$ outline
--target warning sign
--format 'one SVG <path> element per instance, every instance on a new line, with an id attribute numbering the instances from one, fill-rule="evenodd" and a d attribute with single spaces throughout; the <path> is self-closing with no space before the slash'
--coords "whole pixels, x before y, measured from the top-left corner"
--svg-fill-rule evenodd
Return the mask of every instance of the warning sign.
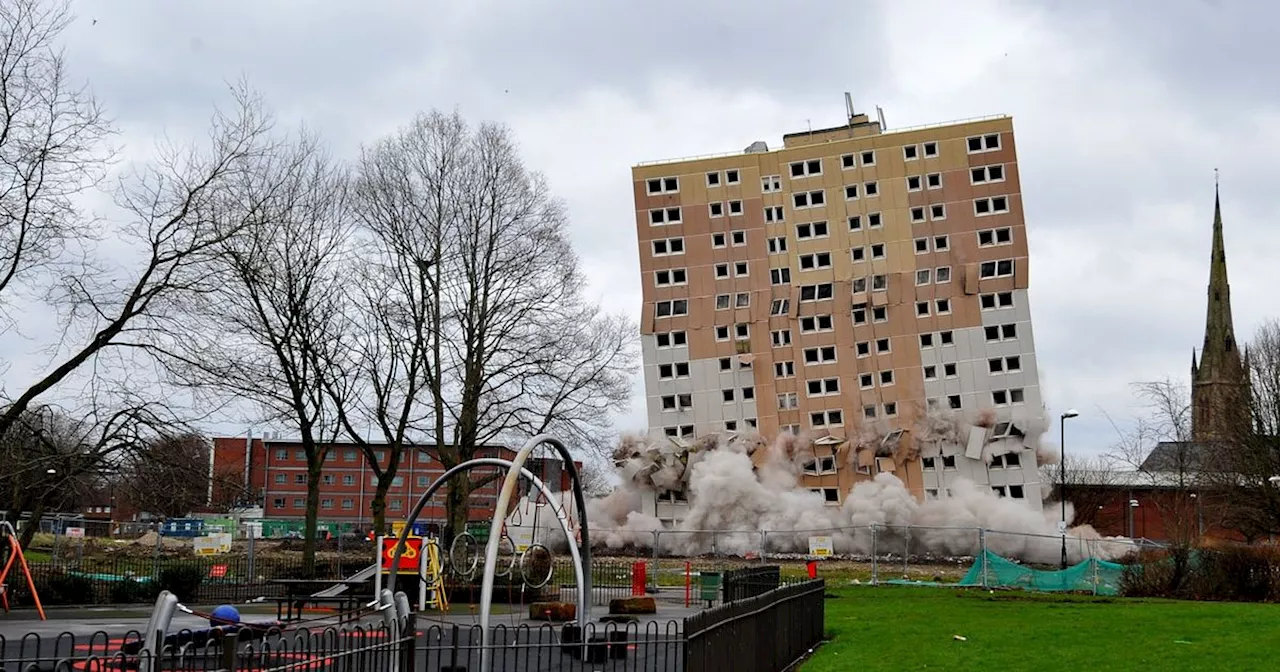
<path id="1" fill-rule="evenodd" d="M 419 565 L 423 540 L 419 538 L 407 538 L 401 557 L 398 568 L 400 572 L 417 573 Z M 397 538 L 384 538 L 382 542 L 381 566 L 384 571 L 390 570 L 397 542 Z"/>
<path id="2" fill-rule="evenodd" d="M 819 557 L 828 557 L 833 555 L 833 539 L 829 536 L 813 536 L 809 538 L 809 555 Z"/>

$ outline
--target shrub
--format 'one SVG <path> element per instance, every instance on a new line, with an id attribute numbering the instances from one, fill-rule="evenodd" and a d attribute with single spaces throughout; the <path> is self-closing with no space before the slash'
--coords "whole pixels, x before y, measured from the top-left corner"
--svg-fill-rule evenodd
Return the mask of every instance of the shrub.
<path id="1" fill-rule="evenodd" d="M 1162 597 L 1205 600 L 1268 601 L 1280 599 L 1280 551 L 1268 547 L 1234 546 L 1211 549 L 1182 549 L 1144 553 L 1122 571 L 1120 586 L 1122 595 L 1137 597 Z"/>
<path id="2" fill-rule="evenodd" d="M 150 585 L 130 579 L 125 579 L 120 581 L 112 583 L 110 591 L 110 602 L 114 604 L 121 604 L 144 603 L 153 601 L 159 592 Z"/>
<path id="3" fill-rule="evenodd" d="M 48 577 L 42 586 L 38 586 L 41 601 L 45 604 L 58 605 L 86 605 L 95 603 L 95 593 L 93 581 L 85 577 L 62 573 L 57 573 Z"/>
<path id="4" fill-rule="evenodd" d="M 163 568 L 160 572 L 157 591 L 162 590 L 167 590 L 175 595 L 181 600 L 194 601 L 199 587 L 203 580 L 207 570 L 203 565 L 180 565 Z"/>

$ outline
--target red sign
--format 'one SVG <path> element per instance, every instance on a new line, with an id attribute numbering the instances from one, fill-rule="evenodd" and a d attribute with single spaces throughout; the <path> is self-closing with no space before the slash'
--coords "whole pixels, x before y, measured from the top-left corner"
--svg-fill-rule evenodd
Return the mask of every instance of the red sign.
<path id="1" fill-rule="evenodd" d="M 423 538 L 407 538 L 403 549 L 398 567 L 399 571 L 417 572 L 419 565 Z M 381 567 L 385 571 L 390 569 L 398 539 L 392 538 L 384 538 L 382 542 Z"/>
<path id="2" fill-rule="evenodd" d="M 209 578 L 225 578 L 228 571 L 228 565 L 222 564 L 214 565 L 210 568 Z"/>

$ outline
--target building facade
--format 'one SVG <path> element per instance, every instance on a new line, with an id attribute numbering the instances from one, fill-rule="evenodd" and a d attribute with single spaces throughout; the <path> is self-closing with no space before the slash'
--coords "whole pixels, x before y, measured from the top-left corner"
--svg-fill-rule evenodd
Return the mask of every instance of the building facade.
<path id="1" fill-rule="evenodd" d="M 648 424 L 652 433 L 680 440 L 707 434 L 757 430 L 768 438 L 785 431 L 814 433 L 821 453 L 806 470 L 805 483 L 837 506 L 853 483 L 887 471 L 898 475 L 917 497 L 946 496 L 948 485 L 961 476 L 1039 506 L 1041 496 L 1031 435 L 1043 428 L 1043 414 L 1028 300 L 1028 251 L 1012 119 L 1006 116 L 887 132 L 864 114 L 852 114 L 843 126 L 785 135 L 780 149 L 756 141 L 742 153 L 640 164 L 633 168 L 634 203 L 644 301 L 641 325 Z M 928 428 L 946 416 L 960 431 L 938 432 Z"/>
<path id="2" fill-rule="evenodd" d="M 260 505 L 264 519 L 300 519 L 304 517 L 307 491 L 307 460 L 301 442 L 295 439 L 228 437 L 213 438 L 212 483 L 212 500 L 226 508 Z M 354 524 L 359 528 L 373 521 L 372 505 L 378 480 L 363 453 L 355 443 L 333 442 L 321 475 L 319 516 L 323 520 Z M 403 520 L 424 490 L 443 474 L 445 469 L 428 448 L 406 448 L 386 500 L 388 521 Z M 491 521 L 501 479 L 495 479 L 470 494 L 470 519 Z M 554 489 L 567 490 L 571 487 L 559 459 L 530 458 L 525 466 Z M 446 484 L 419 516 L 420 521 L 444 521 Z M 511 460 L 516 452 L 503 446 L 486 446 L 479 451 L 478 457 L 496 457 Z M 374 454 L 384 468 L 390 463 L 387 450 L 374 444 Z M 526 494 L 529 486 L 522 480 L 518 495 Z"/>

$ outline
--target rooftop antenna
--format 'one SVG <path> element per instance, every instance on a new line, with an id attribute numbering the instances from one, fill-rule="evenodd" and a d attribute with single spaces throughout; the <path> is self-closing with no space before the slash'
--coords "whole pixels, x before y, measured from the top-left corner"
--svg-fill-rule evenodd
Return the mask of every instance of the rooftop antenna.
<path id="1" fill-rule="evenodd" d="M 886 125 L 883 109 L 877 105 L 876 108 L 878 118 L 881 132 L 887 130 Z"/>
<path id="2" fill-rule="evenodd" d="M 849 119 L 849 123 L 851 123 L 854 116 L 854 109 L 851 96 L 851 93 L 846 91 L 844 95 L 846 107 L 847 118 Z"/>

